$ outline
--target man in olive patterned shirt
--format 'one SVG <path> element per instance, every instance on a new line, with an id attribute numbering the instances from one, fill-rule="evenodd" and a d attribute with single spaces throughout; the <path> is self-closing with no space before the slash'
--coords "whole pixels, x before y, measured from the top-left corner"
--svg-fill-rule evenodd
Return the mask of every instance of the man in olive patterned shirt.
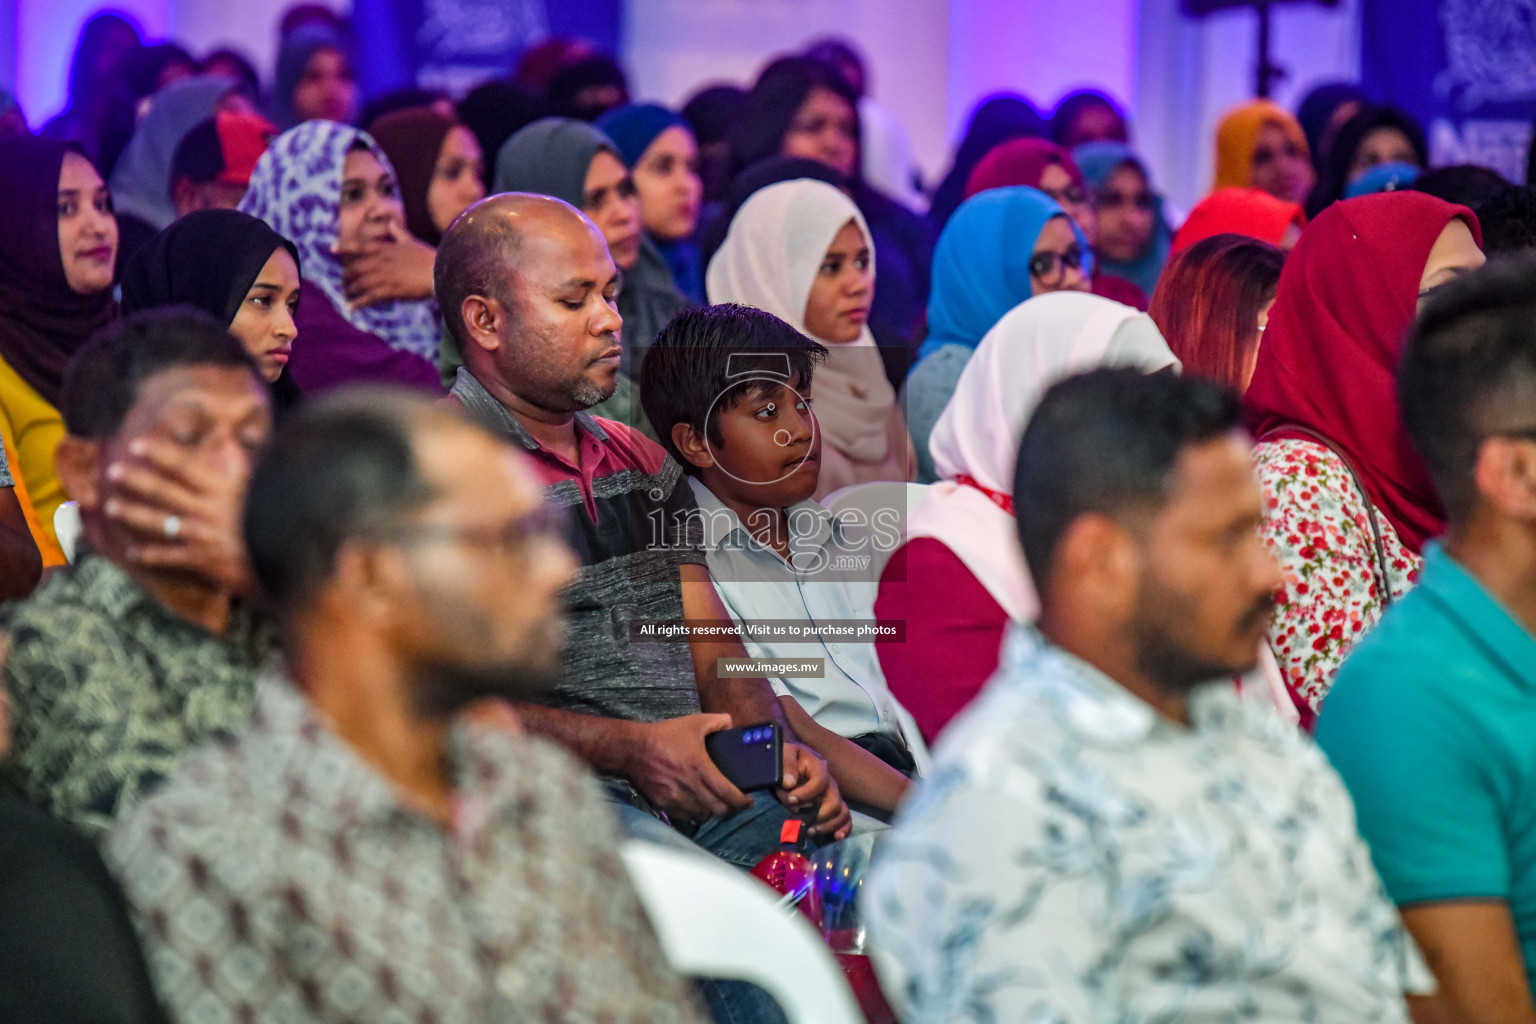
<path id="1" fill-rule="evenodd" d="M 564 628 L 560 594 L 576 567 L 523 455 L 454 411 L 415 397 L 371 393 L 337 397 L 309 409 L 280 433 L 252 480 L 244 525 L 251 561 L 283 624 L 292 678 L 263 678 L 250 729 L 236 742 L 193 753 L 175 778 L 120 823 L 107 844 L 107 859 L 125 887 L 162 1001 L 176 1021 L 421 1022 L 607 1021 L 693 1024 L 697 1016 L 681 980 L 669 970 L 619 858 L 615 820 L 596 782 L 560 747 L 521 734 L 507 700 L 540 693 L 558 681 Z"/>
<path id="2" fill-rule="evenodd" d="M 80 506 L 84 539 L 75 565 L 55 573 L 31 596 L 0 615 L 12 646 L 3 677 L 12 701 L 16 744 L 4 776 L 23 796 L 95 837 L 169 774 L 187 750 L 204 739 L 239 732 L 249 717 L 259 665 L 275 650 L 276 631 L 240 602 L 247 574 L 238 528 L 240 504 L 253 454 L 271 430 L 267 390 L 243 348 L 210 320 L 185 314 L 147 314 L 120 323 L 81 352 L 64 382 L 62 409 L 68 435 L 58 448 L 57 465 L 65 486 Z"/>

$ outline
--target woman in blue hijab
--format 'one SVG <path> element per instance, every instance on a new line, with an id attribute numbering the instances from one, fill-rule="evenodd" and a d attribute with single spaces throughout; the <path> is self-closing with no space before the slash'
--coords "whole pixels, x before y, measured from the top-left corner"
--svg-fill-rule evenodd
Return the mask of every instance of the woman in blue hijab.
<path id="1" fill-rule="evenodd" d="M 658 104 L 629 104 L 605 113 L 596 123 L 618 147 L 620 157 L 631 172 L 641 201 L 641 217 L 644 231 L 668 265 L 679 291 L 694 304 L 703 303 L 703 271 L 696 239 L 703 189 L 699 173 L 699 149 L 690 126 L 680 115 Z"/>
<path id="2" fill-rule="evenodd" d="M 1084 176 L 1095 210 L 1097 225 L 1095 259 L 1099 272 L 1129 281 L 1150 298 L 1169 255 L 1173 235 L 1164 218 L 1162 198 L 1154 192 L 1146 166 L 1138 156 L 1122 142 L 1088 142 L 1073 150 L 1073 157 Z"/>
<path id="3" fill-rule="evenodd" d="M 964 201 L 946 225 L 936 246 L 927 316 L 928 333 L 903 390 L 908 427 L 917 454 L 919 483 L 937 479 L 928 447 L 929 434 L 950 399 L 965 366 L 980 341 L 1005 314 L 1033 295 L 1062 290 L 1088 291 L 1092 265 L 1087 239 L 1058 203 L 1039 190 L 1024 186 L 990 189 Z"/>

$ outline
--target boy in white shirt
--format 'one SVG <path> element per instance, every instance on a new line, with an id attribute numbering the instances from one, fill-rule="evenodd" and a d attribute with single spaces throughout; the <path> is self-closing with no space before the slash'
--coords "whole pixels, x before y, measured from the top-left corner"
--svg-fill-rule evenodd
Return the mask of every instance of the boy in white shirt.
<path id="1" fill-rule="evenodd" d="M 826 760 L 849 805 L 887 819 L 905 792 L 916 767 L 901 724 L 906 715 L 887 688 L 875 654 L 874 629 L 900 627 L 873 621 L 879 552 L 900 543 L 894 522 L 856 523 L 837 519 L 811 498 L 817 486 L 821 442 L 811 408 L 812 372 L 827 350 L 769 313 L 740 305 L 719 305 L 682 312 L 660 333 L 645 358 L 641 380 L 642 402 L 662 444 L 684 468 L 698 503 L 711 578 L 753 658 L 771 659 L 780 672 L 756 670 L 770 679 L 797 734 Z"/>

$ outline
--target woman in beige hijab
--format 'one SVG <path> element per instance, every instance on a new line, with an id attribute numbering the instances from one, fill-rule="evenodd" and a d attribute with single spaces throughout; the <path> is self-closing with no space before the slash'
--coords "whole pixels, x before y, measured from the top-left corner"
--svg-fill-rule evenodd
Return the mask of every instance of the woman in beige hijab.
<path id="1" fill-rule="evenodd" d="M 767 186 L 748 199 L 733 218 L 725 241 L 710 262 L 706 277 L 706 292 L 711 303 L 733 302 L 756 307 L 779 317 L 828 348 L 828 358 L 816 372 L 812 402 L 824 443 L 816 500 L 848 485 L 876 481 L 909 481 L 915 478 L 915 458 L 905 424 L 867 323 L 874 285 L 874 256 L 867 225 L 854 203 L 837 188 L 820 181 L 800 179 Z"/>

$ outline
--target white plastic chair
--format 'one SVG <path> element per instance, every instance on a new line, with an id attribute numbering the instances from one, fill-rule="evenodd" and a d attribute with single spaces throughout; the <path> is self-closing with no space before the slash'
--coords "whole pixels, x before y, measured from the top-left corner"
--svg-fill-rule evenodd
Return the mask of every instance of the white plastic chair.
<path id="1" fill-rule="evenodd" d="M 781 908 L 769 887 L 714 859 L 632 839 L 621 846 L 621 855 L 670 965 L 680 974 L 691 977 L 748 981 L 766 990 L 781 1006 L 790 1024 L 863 1024 L 863 1018 L 849 985 L 824 941 L 798 912 Z"/>
<path id="2" fill-rule="evenodd" d="M 56 509 L 53 522 L 56 539 L 67 561 L 74 563 L 76 547 L 82 526 L 78 504 L 74 501 L 66 501 Z"/>

